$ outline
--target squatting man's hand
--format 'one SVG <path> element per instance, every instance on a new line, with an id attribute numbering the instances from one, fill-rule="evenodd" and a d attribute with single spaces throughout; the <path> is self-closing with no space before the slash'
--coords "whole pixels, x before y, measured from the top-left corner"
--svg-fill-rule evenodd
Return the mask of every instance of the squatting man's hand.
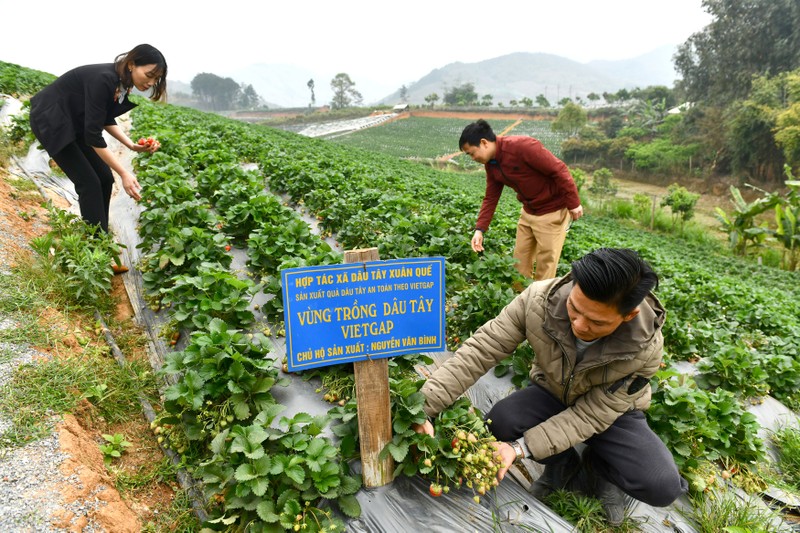
<path id="1" fill-rule="evenodd" d="M 508 470 L 512 465 L 516 459 L 517 454 L 513 447 L 509 443 L 500 441 L 490 443 L 496 448 L 496 456 L 502 460 L 502 466 L 498 471 L 497 476 L 498 480 L 502 480 Z"/>
<path id="2" fill-rule="evenodd" d="M 509 443 L 499 442 L 492 442 L 496 452 L 495 456 L 502 461 L 502 467 L 498 470 L 497 479 L 502 480 L 510 467 L 516 459 L 516 452 Z M 422 424 L 412 424 L 412 428 L 415 432 L 425 434 L 434 437 L 435 433 L 433 425 L 428 419 Z"/>

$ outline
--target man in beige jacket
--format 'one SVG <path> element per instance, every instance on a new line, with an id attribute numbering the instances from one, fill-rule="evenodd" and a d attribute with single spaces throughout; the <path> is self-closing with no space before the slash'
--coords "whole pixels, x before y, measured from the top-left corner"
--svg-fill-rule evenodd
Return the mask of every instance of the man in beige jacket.
<path id="1" fill-rule="evenodd" d="M 651 394 L 650 380 L 662 362 L 664 309 L 651 291 L 658 286 L 658 276 L 633 250 L 603 248 L 590 253 L 573 263 L 568 276 L 533 283 L 497 316 L 482 326 L 428 380 L 421 390 L 426 398 L 425 411 L 431 418 L 443 410 L 500 361 L 512 354 L 520 343 L 527 340 L 534 350 L 535 360 L 530 372 L 532 385 L 515 392 L 495 404 L 486 417 L 490 429 L 498 440 L 497 450 L 505 465 L 499 473 L 500 480 L 515 460 L 528 456 L 545 465 L 544 474 L 532 485 L 531 492 L 540 500 L 557 489 L 580 489 L 600 498 L 609 522 L 617 526 L 624 519 L 624 493 L 656 507 L 669 505 L 689 488 L 687 483 L 680 475 L 669 450 L 647 424 L 643 411 L 649 406 Z M 415 429 L 433 435 L 434 429 L 429 421 Z M 583 443 L 587 444 L 582 458 L 573 446 Z"/>

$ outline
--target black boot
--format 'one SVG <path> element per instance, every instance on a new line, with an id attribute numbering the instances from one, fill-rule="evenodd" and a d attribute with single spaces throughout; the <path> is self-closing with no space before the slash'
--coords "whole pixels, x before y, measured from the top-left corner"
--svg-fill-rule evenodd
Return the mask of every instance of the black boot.
<path id="1" fill-rule="evenodd" d="M 617 526 L 621 525 L 625 517 L 625 493 L 617 486 L 612 482 L 603 477 L 596 469 L 593 463 L 593 454 L 590 448 L 583 453 L 583 461 L 587 476 L 587 482 L 590 494 L 600 500 L 608 522 L 611 526 Z"/>
<path id="2" fill-rule="evenodd" d="M 534 496 L 541 501 L 546 497 L 557 490 L 565 489 L 581 468 L 580 456 L 574 448 L 571 448 L 559 455 L 556 461 L 546 464 L 542 475 L 534 481 L 531 486 L 530 491 Z"/>

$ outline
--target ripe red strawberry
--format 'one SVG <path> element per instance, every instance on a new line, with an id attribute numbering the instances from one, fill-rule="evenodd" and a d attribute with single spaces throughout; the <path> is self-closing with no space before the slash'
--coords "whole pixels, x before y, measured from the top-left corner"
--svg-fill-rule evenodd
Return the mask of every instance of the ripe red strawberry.
<path id="1" fill-rule="evenodd" d="M 225 247 L 225 251 L 229 251 L 231 250 L 231 246 L 230 245 L 226 245 Z"/>
<path id="2" fill-rule="evenodd" d="M 442 492 L 442 486 L 436 483 L 432 483 L 429 488 L 429 492 L 431 496 L 436 497 L 437 497 L 441 496 Z"/>

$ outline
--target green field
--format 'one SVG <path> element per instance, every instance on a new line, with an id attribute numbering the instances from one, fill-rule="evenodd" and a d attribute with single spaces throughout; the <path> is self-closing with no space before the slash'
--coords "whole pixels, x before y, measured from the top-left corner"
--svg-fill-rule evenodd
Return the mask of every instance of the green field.
<path id="1" fill-rule="evenodd" d="M 405 159 L 433 160 L 458 152 L 458 140 L 462 131 L 473 119 L 418 117 L 413 116 L 353 132 L 349 134 L 332 137 L 330 141 L 349 147 L 356 147 Z M 508 135 L 527 135 L 537 138 L 555 155 L 560 156 L 564 135 L 550 130 L 550 121 L 524 120 L 510 131 Z M 460 154 L 452 157 L 452 162 L 462 168 L 477 169 L 480 165 L 475 164 L 466 155 Z M 492 120 L 490 124 L 497 135 L 514 124 L 516 120 Z"/>

